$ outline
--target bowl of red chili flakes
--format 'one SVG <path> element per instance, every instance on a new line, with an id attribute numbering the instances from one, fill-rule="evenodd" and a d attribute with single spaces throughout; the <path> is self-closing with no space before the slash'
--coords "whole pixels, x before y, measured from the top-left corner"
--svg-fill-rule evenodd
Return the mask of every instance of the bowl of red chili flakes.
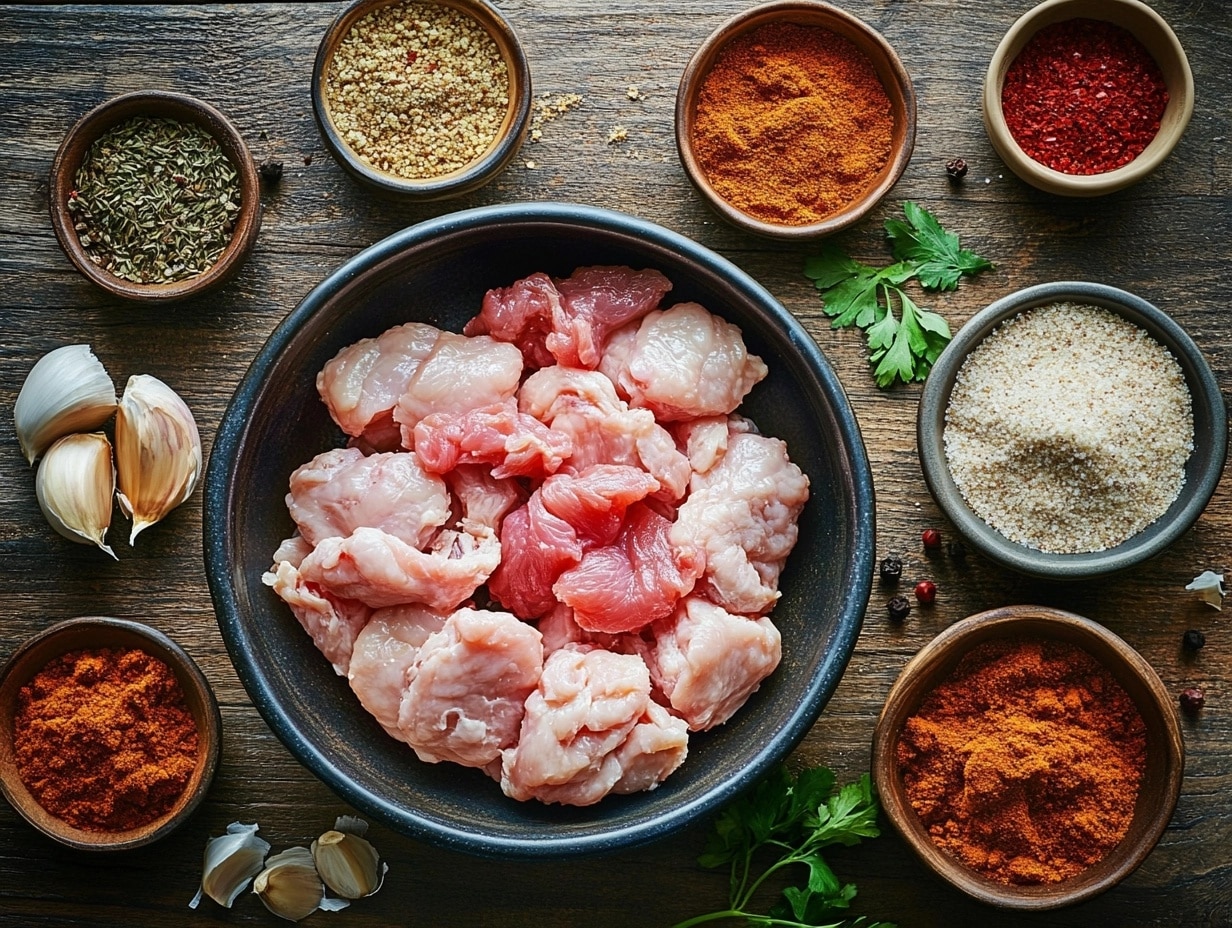
<path id="1" fill-rule="evenodd" d="M 1194 81 L 1184 49 L 1165 19 L 1140 0 L 1045 0 L 1020 17 L 1008 30 L 991 59 L 983 87 L 983 119 L 989 139 L 1006 165 L 1022 180 L 1048 193 L 1091 198 L 1135 185 L 1158 168 L 1179 142 L 1193 113 Z"/>
<path id="2" fill-rule="evenodd" d="M 0 791 L 17 812 L 38 831 L 61 844 L 82 851 L 130 850 L 164 838 L 187 820 L 203 800 L 220 761 L 221 717 L 214 693 L 199 667 L 177 643 L 155 628 L 130 620 L 105 617 L 80 617 L 54 624 L 21 644 L 0 669 Z"/>

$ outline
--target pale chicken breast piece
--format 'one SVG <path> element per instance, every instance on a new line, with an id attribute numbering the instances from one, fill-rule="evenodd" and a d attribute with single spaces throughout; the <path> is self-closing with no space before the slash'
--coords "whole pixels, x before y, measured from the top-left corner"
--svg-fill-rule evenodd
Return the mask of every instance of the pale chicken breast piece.
<path id="1" fill-rule="evenodd" d="M 431 351 L 441 331 L 436 327 L 421 323 L 406 323 L 389 329 L 377 337 L 362 339 L 343 349 L 319 371 L 316 381 L 318 391 L 331 416 L 347 435 L 358 437 L 370 429 L 378 432 L 382 424 L 389 426 L 392 412 L 420 363 Z"/>
<path id="2" fill-rule="evenodd" d="M 660 423 L 733 413 L 756 383 L 765 377 L 768 369 L 761 359 L 748 351 L 739 328 L 714 315 L 697 303 L 680 303 L 664 311 L 653 312 L 612 334 L 599 369 L 608 376 L 631 407 L 651 409 Z"/>
<path id="3" fill-rule="evenodd" d="M 463 531 L 473 535 L 483 535 L 485 529 L 499 533 L 506 515 L 525 500 L 526 494 L 516 480 L 509 478 L 498 478 L 492 475 L 490 469 L 481 465 L 458 464 L 445 478 L 453 499 L 454 524 Z"/>
<path id="4" fill-rule="evenodd" d="M 486 336 L 469 337 L 449 332 L 442 332 L 436 343 L 411 376 L 393 411 L 393 419 L 401 428 L 403 447 L 413 450 L 415 425 L 433 413 L 458 413 L 503 402 L 513 396 L 519 385 L 523 367 L 523 356 L 515 346 Z"/>
<path id="5" fill-rule="evenodd" d="M 361 601 L 334 594 L 304 577 L 297 566 L 290 560 L 279 560 L 262 577 L 262 582 L 271 588 L 287 605 L 317 647 L 331 664 L 338 675 L 345 676 L 348 672 L 355 640 L 369 619 L 372 608 Z"/>
<path id="6" fill-rule="evenodd" d="M 731 718 L 779 664 L 782 656 L 781 635 L 769 618 L 735 615 L 695 595 L 684 599 L 671 617 L 653 625 L 653 644 L 644 654 L 655 686 L 667 697 L 673 712 L 685 720 L 691 730 L 700 731 L 722 724 Z"/>
<path id="7" fill-rule="evenodd" d="M 685 761 L 688 751 L 688 727 L 685 721 L 670 714 L 665 708 L 651 701 L 646 712 L 615 752 L 615 760 L 620 769 L 620 776 L 611 789 L 612 793 L 625 794 L 653 790 Z"/>
<path id="8" fill-rule="evenodd" d="M 693 476 L 689 496 L 680 507 L 670 533 L 671 543 L 679 548 L 702 552 L 706 568 L 698 590 L 729 611 L 755 615 L 770 611 L 779 597 L 778 579 L 785 562 L 798 537 L 797 519 L 808 498 L 809 479 L 788 457 L 786 446 L 781 440 L 752 433 L 731 431 L 723 457 L 709 471 Z"/>
<path id="9" fill-rule="evenodd" d="M 650 678 L 646 665 L 640 657 L 601 650 L 577 650 L 566 647 L 547 656 L 539 684 L 526 700 L 525 713 L 516 745 L 502 753 L 501 788 L 505 794 L 520 801 L 534 798 L 544 802 L 583 806 L 597 802 L 620 781 L 623 771 L 615 752 L 646 713 L 650 702 Z"/>
<path id="10" fill-rule="evenodd" d="M 501 756 L 501 751 L 515 744 L 522 722 L 526 700 L 538 684 L 543 666 L 543 653 L 539 631 L 508 613 L 464 608 L 452 613 L 442 627 L 422 644 L 407 674 L 408 683 L 399 708 L 397 725 L 420 759 L 430 762 L 451 761 L 471 767 L 486 767 Z"/>
<path id="11" fill-rule="evenodd" d="M 347 675 L 349 684 L 362 705 L 392 737 L 405 742 L 405 736 L 398 727 L 399 708 L 408 683 L 408 673 L 420 649 L 430 636 L 444 626 L 448 615 L 418 604 L 409 604 L 375 610 L 355 640 Z"/>
<path id="12" fill-rule="evenodd" d="M 357 527 L 377 528 L 415 547 L 423 547 L 450 515 L 450 497 L 445 483 L 439 476 L 426 472 L 414 452 L 394 452 L 365 455 L 355 448 L 341 448 L 322 453 L 292 473 L 286 502 L 291 516 L 305 539 L 315 545 L 325 538 L 350 535 Z"/>

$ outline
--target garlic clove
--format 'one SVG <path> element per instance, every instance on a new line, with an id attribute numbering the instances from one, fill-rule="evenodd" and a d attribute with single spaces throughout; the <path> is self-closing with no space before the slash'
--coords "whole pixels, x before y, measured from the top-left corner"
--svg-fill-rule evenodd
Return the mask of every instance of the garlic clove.
<path id="1" fill-rule="evenodd" d="M 350 816 L 342 816 L 337 820 L 335 829 L 326 832 L 311 844 L 311 852 L 320 876 L 331 890 L 343 898 L 356 899 L 373 894 L 381 888 L 388 865 L 381 862 L 378 852 L 363 836 L 368 825 L 360 819 Z"/>
<path id="2" fill-rule="evenodd" d="M 252 878 L 260 872 L 270 847 L 269 843 L 256 836 L 259 824 L 246 825 L 236 822 L 229 825 L 226 834 L 208 840 L 205 851 L 202 884 L 189 906 L 195 910 L 203 895 L 207 895 L 226 908 L 230 908 L 234 900 Z"/>
<path id="3" fill-rule="evenodd" d="M 202 467 L 201 441 L 193 414 L 178 394 L 160 380 L 150 375 L 134 375 L 129 380 L 118 406 L 116 424 L 116 454 L 121 508 L 133 521 L 130 545 L 143 529 L 158 522 L 190 495 L 198 482 Z"/>
<path id="4" fill-rule="evenodd" d="M 53 350 L 39 359 L 26 377 L 14 407 L 15 429 L 24 455 L 31 464 L 57 439 L 69 434 L 95 429 L 111 417 L 117 406 L 115 389 L 110 377 L 88 345 L 69 345 Z"/>
<path id="5" fill-rule="evenodd" d="M 287 920 L 299 921 L 319 909 L 337 910 L 349 904 L 344 900 L 325 898 L 325 888 L 314 864 L 312 854 L 305 847 L 292 847 L 269 859 L 254 881 L 253 890 L 272 913 Z"/>
<path id="6" fill-rule="evenodd" d="M 97 432 L 72 434 L 57 439 L 47 450 L 37 470 L 35 485 L 37 500 L 46 519 L 59 534 L 77 543 L 93 544 L 116 559 L 115 553 L 104 541 L 112 516 L 115 475 L 112 463 L 112 447 L 105 434 Z"/>

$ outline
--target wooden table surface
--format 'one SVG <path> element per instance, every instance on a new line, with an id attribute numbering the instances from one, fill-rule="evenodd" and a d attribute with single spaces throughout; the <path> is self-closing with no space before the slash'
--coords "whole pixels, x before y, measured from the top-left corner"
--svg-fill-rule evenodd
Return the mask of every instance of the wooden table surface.
<path id="1" fill-rule="evenodd" d="M 833 766 L 845 780 L 867 770 L 874 720 L 900 667 L 930 638 L 962 616 L 1009 603 L 1042 602 L 1097 618 L 1145 654 L 1173 693 L 1193 684 L 1206 689 L 1207 708 L 1183 724 L 1187 756 L 1183 793 L 1170 828 L 1139 870 L 1115 890 L 1076 908 L 1030 916 L 999 913 L 968 900 L 924 870 L 893 833 L 829 857 L 842 877 L 859 885 L 854 911 L 908 926 L 1227 926 L 1232 915 L 1232 624 L 1183 589 L 1202 569 L 1232 569 L 1232 503 L 1225 480 L 1197 527 L 1163 556 L 1123 577 L 1061 588 L 1030 582 L 972 556 L 965 564 L 923 557 L 919 540 L 924 527 L 952 533 L 924 486 L 913 444 L 918 388 L 876 389 L 856 333 L 830 330 L 801 267 L 809 249 L 774 246 L 727 228 L 697 200 L 679 165 L 673 142 L 674 90 L 692 50 L 743 0 L 509 0 L 501 5 L 526 44 L 536 93 L 581 94 L 582 105 L 542 127 L 542 136 L 487 188 L 459 200 L 422 207 L 396 203 L 358 187 L 326 153 L 312 119 L 308 85 L 316 45 L 340 3 L 167 6 L 0 7 L 0 405 L 10 410 L 27 371 L 41 354 L 66 343 L 89 342 L 121 388 L 130 373 L 153 373 L 181 392 L 196 414 L 207 450 L 232 391 L 269 332 L 333 267 L 392 232 L 459 207 L 536 200 L 574 201 L 616 209 L 658 222 L 722 253 L 757 278 L 808 326 L 838 372 L 862 427 L 877 487 L 878 554 L 902 553 L 906 579 L 934 578 L 939 600 L 897 628 L 886 621 L 887 590 L 875 583 L 862 632 L 841 684 L 795 759 Z M 1136 292 L 1174 316 L 1203 348 L 1222 384 L 1232 383 L 1227 277 L 1232 250 L 1232 6 L 1224 0 L 1153 0 L 1187 48 L 1198 92 L 1194 118 L 1177 150 L 1155 175 L 1127 192 L 1087 202 L 1039 194 L 1007 172 L 983 134 L 979 106 L 982 74 L 998 40 L 1030 0 L 848 0 L 843 6 L 879 29 L 900 52 L 920 97 L 915 155 L 900 183 L 872 215 L 836 240 L 866 262 L 887 260 L 881 225 L 909 198 L 926 206 L 997 269 L 929 302 L 957 328 L 983 305 L 1022 286 L 1061 278 L 1103 281 Z M 235 676 L 214 617 L 202 565 L 200 492 L 130 549 L 118 515 L 110 537 L 120 561 L 62 540 L 43 522 L 8 412 L 0 417 L 0 657 L 49 623 L 84 613 L 134 617 L 165 630 L 195 656 L 217 691 L 226 730 L 221 768 L 206 803 L 182 830 L 153 847 L 111 858 L 72 853 L 38 836 L 5 805 L 0 810 L 0 924 L 11 926 L 277 924 L 249 893 L 228 912 L 209 902 L 190 912 L 204 843 L 234 821 L 257 822 L 276 849 L 308 841 L 349 808 L 290 756 L 257 713 Z M 264 191 L 264 222 L 254 255 L 234 282 L 215 296 L 171 308 L 140 308 L 108 298 L 75 272 L 56 244 L 47 214 L 48 166 L 65 131 L 80 114 L 115 94 L 149 87 L 189 92 L 217 105 L 236 122 L 258 160 L 281 160 L 287 169 L 280 186 Z M 471 859 L 373 827 L 374 841 L 391 866 L 385 889 L 341 914 L 316 913 L 309 924 L 655 928 L 725 905 L 726 878 L 695 865 L 705 833 L 701 824 L 660 843 L 606 858 L 537 864 Z M 1182 656 L 1181 635 L 1190 626 L 1206 631 L 1209 644 L 1194 658 Z M 956 156 L 972 166 L 964 184 L 950 184 L 942 166 Z M 608 142 L 618 125 L 628 130 L 625 141 Z"/>

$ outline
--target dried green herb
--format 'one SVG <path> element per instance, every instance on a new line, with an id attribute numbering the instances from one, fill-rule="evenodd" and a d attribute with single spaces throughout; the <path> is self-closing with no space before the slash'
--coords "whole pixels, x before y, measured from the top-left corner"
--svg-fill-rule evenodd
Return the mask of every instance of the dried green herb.
<path id="1" fill-rule="evenodd" d="M 108 130 L 89 147 L 75 178 L 75 188 L 68 204 L 79 239 L 91 261 L 117 277 L 135 283 L 171 283 L 201 274 L 218 260 L 231 238 L 241 201 L 239 174 L 215 138 L 198 125 L 162 118 L 134 117 Z"/>

